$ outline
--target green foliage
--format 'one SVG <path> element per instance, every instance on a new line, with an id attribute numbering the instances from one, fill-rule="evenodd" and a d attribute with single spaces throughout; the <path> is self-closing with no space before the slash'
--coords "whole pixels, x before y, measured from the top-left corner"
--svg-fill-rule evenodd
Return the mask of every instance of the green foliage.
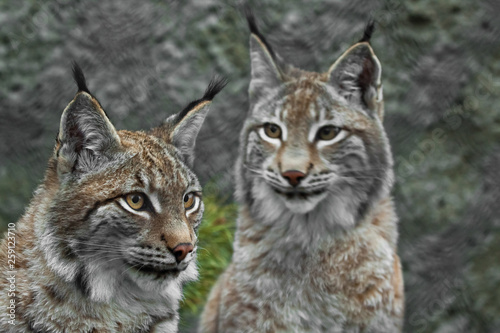
<path id="1" fill-rule="evenodd" d="M 186 325 L 188 320 L 197 318 L 201 312 L 210 291 L 219 276 L 231 261 L 233 237 L 237 212 L 237 206 L 233 203 L 226 203 L 219 197 L 213 195 L 209 195 L 203 198 L 205 206 L 204 219 L 199 229 L 198 262 L 200 276 L 199 281 L 190 283 L 184 287 L 184 300 L 181 305 L 181 326 Z"/>

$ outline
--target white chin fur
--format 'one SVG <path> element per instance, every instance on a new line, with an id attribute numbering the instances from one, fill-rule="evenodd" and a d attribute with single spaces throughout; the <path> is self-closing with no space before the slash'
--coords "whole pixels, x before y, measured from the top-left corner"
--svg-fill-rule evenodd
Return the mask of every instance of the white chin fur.
<path id="1" fill-rule="evenodd" d="M 284 212 L 295 214 L 305 214 L 311 211 L 323 200 L 324 200 L 328 193 L 326 192 L 319 195 L 309 196 L 307 199 L 298 197 L 294 198 L 288 198 L 284 195 L 277 193 L 264 181 L 258 181 L 253 184 L 252 190 L 254 198 L 259 202 L 259 211 L 262 219 L 273 221 L 283 217 Z"/>
<path id="2" fill-rule="evenodd" d="M 298 198 L 287 198 L 286 196 L 276 193 L 276 195 L 280 197 L 283 201 L 285 205 L 292 213 L 297 214 L 305 214 L 313 210 L 327 195 L 327 193 L 323 193 L 319 195 L 310 196 L 306 199 L 297 197 Z"/>

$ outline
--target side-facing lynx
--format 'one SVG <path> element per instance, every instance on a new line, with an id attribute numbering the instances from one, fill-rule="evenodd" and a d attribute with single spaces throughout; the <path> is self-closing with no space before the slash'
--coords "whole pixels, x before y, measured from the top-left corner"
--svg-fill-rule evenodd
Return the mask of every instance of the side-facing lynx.
<path id="1" fill-rule="evenodd" d="M 403 284 L 399 259 L 396 253 L 397 233 L 397 219 L 390 194 L 393 182 L 392 159 L 389 145 L 382 123 L 384 110 L 383 105 L 380 64 L 369 43 L 373 25 L 368 25 L 363 39 L 351 47 L 324 73 L 307 72 L 284 64 L 257 29 L 251 13 L 248 17 L 251 32 L 250 45 L 251 68 L 250 109 L 240 137 L 240 153 L 236 168 L 237 186 L 236 194 L 240 204 L 232 261 L 212 291 L 201 319 L 200 332 L 370 332 L 389 333 L 401 331 L 403 311 Z"/>
<path id="2" fill-rule="evenodd" d="M 0 303 L 2 311 L 0 322 L 0 332 L 83 332 L 87 333 L 108 332 L 177 332 L 178 308 L 183 283 L 197 278 L 196 256 L 197 234 L 203 211 L 200 184 L 191 169 L 195 139 L 207 113 L 211 100 L 226 84 L 221 80 L 212 81 L 202 98 L 189 104 L 184 110 L 170 117 L 161 125 L 148 132 L 116 131 L 98 101 L 88 90 L 82 71 L 75 63 L 74 74 L 79 91 L 63 112 L 53 155 L 49 161 L 44 182 L 37 190 L 26 213 L 16 225 L 14 250 L 6 237 L 0 245 Z M 8 254 L 14 254 L 15 268 L 8 268 Z"/>

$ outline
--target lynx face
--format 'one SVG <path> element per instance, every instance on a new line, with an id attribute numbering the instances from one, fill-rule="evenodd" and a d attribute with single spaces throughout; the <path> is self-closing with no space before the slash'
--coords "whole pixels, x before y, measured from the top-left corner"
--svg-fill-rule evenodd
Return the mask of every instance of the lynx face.
<path id="1" fill-rule="evenodd" d="M 116 131 L 96 99 L 88 91 L 81 71 L 76 67 L 75 74 L 79 87 L 79 92 L 63 113 L 54 157 L 50 162 L 46 186 L 53 195 L 47 202 L 47 212 L 44 217 L 45 224 L 37 230 L 49 266 L 67 281 L 75 281 L 82 291 L 95 301 L 107 301 L 128 292 L 133 294 L 144 293 L 153 299 L 156 293 L 165 296 L 173 291 L 168 288 L 173 281 L 176 286 L 197 277 L 196 258 L 197 230 L 202 218 L 203 208 L 200 183 L 190 168 L 193 162 L 193 150 L 196 136 L 208 110 L 211 99 L 222 89 L 224 82 L 212 82 L 203 98 L 190 104 L 186 109 L 167 119 L 164 124 L 147 132 Z M 180 289 L 176 289 L 176 295 L 169 295 L 174 298 L 179 297 Z"/>
<path id="2" fill-rule="evenodd" d="M 79 274 L 83 288 L 97 299 L 106 298 L 108 292 L 112 292 L 115 278 L 125 279 L 129 278 L 142 287 L 149 282 L 160 282 L 174 279 L 189 280 L 196 278 L 195 258 L 197 239 L 196 232 L 203 213 L 203 203 L 201 199 L 201 188 L 196 177 L 178 157 L 178 153 L 174 148 L 155 138 L 145 134 L 120 131 L 118 135 L 124 150 L 115 153 L 111 160 L 100 168 L 98 172 L 80 176 L 58 192 L 48 216 L 50 235 L 47 239 L 58 253 L 57 257 L 67 262 L 61 266 L 74 267 L 71 271 Z M 88 267 L 78 272 L 78 264 Z M 67 257 L 66 252 L 72 253 Z"/>
<path id="3" fill-rule="evenodd" d="M 252 79 L 250 85 L 250 109 L 241 137 L 243 143 L 240 158 L 240 187 L 238 192 L 240 199 L 251 203 L 252 212 L 268 223 L 287 223 L 282 220 L 292 221 L 297 216 L 307 216 L 313 225 L 316 220 L 326 221 L 326 231 L 337 227 L 350 228 L 360 219 L 372 203 L 388 192 L 392 184 L 392 159 L 388 142 L 382 125 L 383 111 L 382 87 L 380 81 L 381 70 L 379 62 L 367 41 L 362 41 L 347 50 L 331 67 L 326 73 L 313 73 L 300 70 L 284 64 L 277 54 L 272 51 L 263 36 L 253 33 L 251 39 Z"/>

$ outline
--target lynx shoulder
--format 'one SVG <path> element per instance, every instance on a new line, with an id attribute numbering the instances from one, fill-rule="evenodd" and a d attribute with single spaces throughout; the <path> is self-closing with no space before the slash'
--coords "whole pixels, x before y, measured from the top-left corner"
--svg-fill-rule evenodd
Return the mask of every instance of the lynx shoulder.
<path id="1" fill-rule="evenodd" d="M 81 70 L 75 63 L 74 75 L 79 91 L 63 112 L 53 154 L 49 161 L 44 181 L 36 191 L 27 211 L 17 223 L 14 233 L 15 246 L 12 250 L 9 234 L 0 245 L 0 303 L 2 311 L 0 318 L 0 332 L 177 332 L 178 308 L 183 283 L 197 278 L 196 257 L 198 227 L 201 221 L 204 207 L 201 198 L 201 188 L 196 176 L 191 170 L 196 136 L 208 111 L 211 100 L 225 86 L 222 80 L 213 80 L 202 98 L 189 104 L 184 110 L 170 117 L 161 125 L 147 132 L 117 131 L 111 123 L 97 99 L 90 93 Z M 8 267 L 12 253 L 15 261 L 12 267 Z"/>
<path id="2" fill-rule="evenodd" d="M 363 38 L 348 49 L 323 73 L 308 72 L 288 65 L 270 46 L 258 29 L 253 16 L 249 12 L 251 75 L 249 91 L 250 109 L 240 137 L 240 152 L 236 168 L 236 193 L 240 206 L 232 261 L 213 289 L 201 319 L 200 332 L 375 332 L 384 333 L 401 332 L 403 312 L 403 284 L 397 248 L 397 219 L 390 194 L 393 183 L 393 163 L 389 144 L 383 125 L 384 113 L 380 64 L 369 42 L 374 26 L 368 24 Z"/>

